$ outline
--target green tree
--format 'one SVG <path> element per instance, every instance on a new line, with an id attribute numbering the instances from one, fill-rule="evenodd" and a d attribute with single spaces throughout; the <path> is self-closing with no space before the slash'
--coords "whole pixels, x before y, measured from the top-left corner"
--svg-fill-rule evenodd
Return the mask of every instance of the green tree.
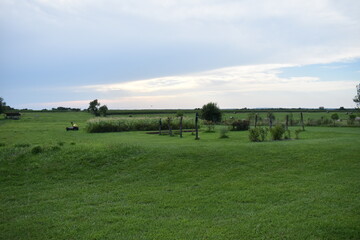
<path id="1" fill-rule="evenodd" d="M 222 118 L 222 114 L 220 109 L 217 105 L 217 103 L 210 102 L 203 106 L 201 110 L 200 117 L 205 120 L 215 122 L 220 122 Z"/>
<path id="2" fill-rule="evenodd" d="M 334 127 L 335 125 L 335 121 L 339 119 L 339 115 L 337 113 L 333 113 L 331 116 L 331 120 L 332 118 L 334 122 Z"/>
<path id="3" fill-rule="evenodd" d="M 99 113 L 100 115 L 105 117 L 107 115 L 108 107 L 105 105 L 101 106 L 99 109 Z"/>
<path id="4" fill-rule="evenodd" d="M 100 101 L 99 103 L 97 99 L 94 100 L 89 103 L 88 111 L 97 116 L 99 115 L 99 111 L 98 113 L 99 110 L 98 108 L 100 105 Z"/>
<path id="5" fill-rule="evenodd" d="M 357 95 L 355 96 L 353 100 L 357 105 L 358 108 L 360 108 L 360 84 L 358 85 L 357 86 Z"/>
<path id="6" fill-rule="evenodd" d="M 5 103 L 3 98 L 1 96 L 0 98 L 0 113 L 3 113 L 5 110 L 6 103 Z"/>

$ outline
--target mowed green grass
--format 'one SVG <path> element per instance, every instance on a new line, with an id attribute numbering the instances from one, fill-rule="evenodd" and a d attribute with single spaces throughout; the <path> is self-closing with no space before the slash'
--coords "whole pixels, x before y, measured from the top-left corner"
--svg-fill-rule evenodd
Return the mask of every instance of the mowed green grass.
<path id="1" fill-rule="evenodd" d="M 87 119 L 92 117 L 86 113 L 25 113 L 21 120 L 0 120 L 0 239 L 360 239 L 360 128 L 307 127 L 298 140 L 256 143 L 249 142 L 247 132 L 228 132 L 229 139 L 219 139 L 219 133 L 200 133 L 200 140 L 195 142 L 193 134 L 186 133 L 183 138 L 145 134 L 144 132 L 102 133 L 92 134 L 86 133 L 83 128 Z M 79 132 L 66 132 L 65 127 L 73 120 L 81 127 Z M 44 151 L 36 154 L 31 150 L 39 145 Z"/>

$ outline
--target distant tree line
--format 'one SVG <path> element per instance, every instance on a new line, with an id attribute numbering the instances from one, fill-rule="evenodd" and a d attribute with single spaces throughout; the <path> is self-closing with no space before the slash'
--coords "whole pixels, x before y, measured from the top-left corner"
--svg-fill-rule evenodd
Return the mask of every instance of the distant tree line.
<path id="1" fill-rule="evenodd" d="M 73 111 L 78 112 L 82 110 L 79 108 L 62 107 L 56 107 L 58 108 L 52 108 L 51 111 Z M 44 110 L 46 110 L 45 108 Z"/>

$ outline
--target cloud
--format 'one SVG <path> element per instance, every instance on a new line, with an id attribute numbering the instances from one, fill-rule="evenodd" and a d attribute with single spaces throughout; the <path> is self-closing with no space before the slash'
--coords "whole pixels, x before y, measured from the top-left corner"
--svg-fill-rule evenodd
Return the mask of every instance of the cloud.
<path id="1" fill-rule="evenodd" d="M 106 97 L 102 100 L 112 106 L 118 106 L 122 104 L 129 106 L 147 108 L 151 105 L 158 106 L 158 108 L 165 108 L 170 107 L 175 104 L 183 107 L 187 106 L 192 108 L 201 105 L 205 100 L 212 101 L 228 102 L 227 98 L 236 101 L 246 95 L 251 96 L 261 96 L 263 93 L 273 95 L 273 99 L 259 99 L 254 103 L 245 100 L 246 105 L 255 104 L 267 105 L 267 101 L 272 101 L 282 95 L 297 94 L 312 95 L 314 96 L 328 94 L 332 92 L 352 91 L 357 81 L 324 81 L 317 77 L 308 76 L 294 77 L 280 77 L 283 70 L 289 67 L 293 67 L 296 65 L 270 64 L 264 65 L 237 66 L 184 75 L 141 80 L 111 84 L 93 85 L 89 85 L 77 87 L 78 91 L 92 92 L 93 96 L 99 93 Z M 301 106 L 300 102 L 306 102 L 306 100 L 299 99 L 299 106 Z M 124 97 L 119 98 L 119 91 Z M 235 107 L 228 104 L 226 107 Z"/>

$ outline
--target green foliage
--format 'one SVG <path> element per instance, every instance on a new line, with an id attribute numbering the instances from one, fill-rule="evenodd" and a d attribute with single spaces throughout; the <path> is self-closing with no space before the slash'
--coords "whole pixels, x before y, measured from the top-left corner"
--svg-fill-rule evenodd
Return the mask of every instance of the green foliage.
<path id="1" fill-rule="evenodd" d="M 159 129 L 159 118 L 95 118 L 87 121 L 86 126 L 86 131 L 90 133 L 111 132 L 136 131 L 153 131 Z M 183 118 L 183 129 L 193 129 L 195 126 L 194 120 L 190 118 Z M 170 120 L 170 125 L 172 129 L 179 129 L 179 119 Z M 168 127 L 168 119 L 166 122 L 166 127 Z"/>
<path id="2" fill-rule="evenodd" d="M 360 84 L 358 85 L 357 86 L 357 94 L 354 98 L 353 100 L 356 104 L 359 109 L 360 107 Z"/>
<path id="3" fill-rule="evenodd" d="M 99 115 L 99 111 L 98 107 L 100 106 L 100 101 L 99 103 L 97 99 L 94 100 L 89 103 L 88 111 L 93 114 L 97 116 Z"/>
<path id="4" fill-rule="evenodd" d="M 183 117 L 184 115 L 184 111 L 179 111 L 181 110 L 177 111 L 176 116 L 177 117 Z"/>
<path id="5" fill-rule="evenodd" d="M 337 113 L 333 113 L 331 116 L 331 119 L 335 120 L 334 121 L 339 119 L 339 115 Z"/>
<path id="6" fill-rule="evenodd" d="M 100 107 L 98 111 L 99 111 L 99 115 L 105 117 L 107 115 L 108 107 L 105 105 L 104 105 Z"/>
<path id="7" fill-rule="evenodd" d="M 249 130 L 250 125 L 250 121 L 248 120 L 236 120 L 231 123 L 232 129 L 232 131 L 244 131 Z"/>
<path id="8" fill-rule="evenodd" d="M 355 121 L 356 117 L 356 115 L 354 114 L 350 114 L 349 116 L 348 123 L 349 125 L 353 125 Z"/>
<path id="9" fill-rule="evenodd" d="M 283 125 L 278 125 L 274 126 L 274 127 L 270 129 L 270 132 L 272 140 L 279 140 L 283 139 L 285 131 L 285 129 Z"/>
<path id="10" fill-rule="evenodd" d="M 0 147 L 2 147 L 6 146 L 6 144 L 1 142 L 0 143 Z"/>
<path id="11" fill-rule="evenodd" d="M 210 102 L 202 107 L 200 114 L 200 118 L 209 121 L 215 122 L 220 122 L 222 118 L 222 114 L 220 109 L 217 105 L 217 103 Z"/>
<path id="12" fill-rule="evenodd" d="M 268 133 L 268 129 L 267 128 L 257 127 L 255 128 L 249 129 L 249 140 L 252 142 L 261 142 L 265 141 Z"/>
<path id="13" fill-rule="evenodd" d="M 219 129 L 220 134 L 219 138 L 229 138 L 228 134 L 229 130 L 228 127 L 224 126 L 220 127 L 220 131 Z"/>

